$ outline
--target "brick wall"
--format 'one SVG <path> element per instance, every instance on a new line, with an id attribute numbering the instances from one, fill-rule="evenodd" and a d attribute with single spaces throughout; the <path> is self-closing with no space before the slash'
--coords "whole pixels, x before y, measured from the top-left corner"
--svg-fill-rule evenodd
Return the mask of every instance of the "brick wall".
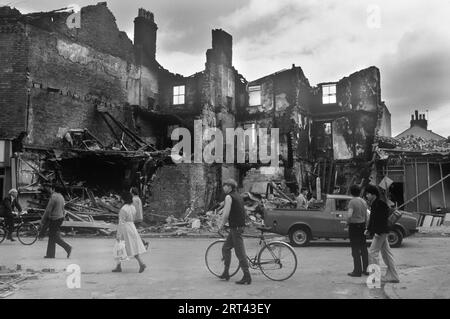
<path id="1" fill-rule="evenodd" d="M 101 117 L 96 112 L 95 104 L 101 102 L 108 106 L 109 111 L 120 121 L 125 122 L 129 128 L 136 129 L 136 123 L 130 112 L 127 116 L 124 107 L 127 103 L 134 104 L 139 104 L 139 99 L 146 102 L 146 96 L 152 94 L 152 90 L 157 88 L 157 79 L 147 68 L 141 75 L 139 68 L 117 57 L 97 51 L 90 47 L 78 44 L 30 25 L 29 32 L 29 66 L 32 90 L 29 117 L 30 133 L 28 143 L 44 145 L 49 145 L 57 143 L 56 135 L 59 128 L 87 128 L 96 135 L 106 144 L 110 144 L 113 140 L 113 136 Z M 140 127 L 151 126 L 149 121 L 142 119 L 138 122 Z M 152 129 L 142 131 L 147 134 L 152 134 Z M 142 85 L 138 82 L 142 80 Z"/>
<path id="2" fill-rule="evenodd" d="M 28 143 L 36 145 L 58 145 L 62 140 L 56 137 L 60 128 L 76 129 L 79 128 L 83 129 L 86 128 L 97 137 L 106 145 L 111 144 L 114 138 L 110 131 L 97 111 L 94 103 L 68 95 L 57 93 L 49 92 L 45 89 L 32 88 L 31 93 L 31 99 L 29 117 L 30 117 Z M 126 111 L 121 108 L 110 108 L 108 111 L 120 121 L 127 123 L 130 127 L 130 122 L 126 120 L 125 115 Z"/>
<path id="3" fill-rule="evenodd" d="M 151 192 L 152 194 L 148 201 L 148 205 L 146 219 L 153 219 L 149 213 L 153 213 L 167 216 L 172 214 L 176 217 L 182 217 L 193 200 L 195 211 L 191 216 L 195 216 L 198 213 L 208 208 L 211 201 L 216 198 L 216 189 L 210 185 L 217 185 L 218 179 L 217 177 L 220 172 L 220 167 L 201 164 L 180 164 L 176 165 L 164 166 L 158 169 L 152 184 Z"/>
<path id="4" fill-rule="evenodd" d="M 0 24 L 0 125 L 0 138 L 12 138 L 17 136 L 21 132 L 26 130 L 26 119 L 27 97 L 26 83 L 27 81 L 27 39 L 23 27 L 20 25 Z"/>

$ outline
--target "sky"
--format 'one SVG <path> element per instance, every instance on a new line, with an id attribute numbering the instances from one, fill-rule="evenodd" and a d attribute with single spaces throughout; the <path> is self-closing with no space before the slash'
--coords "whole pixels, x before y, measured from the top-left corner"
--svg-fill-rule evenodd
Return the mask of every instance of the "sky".
<path id="1" fill-rule="evenodd" d="M 188 76 L 204 69 L 206 50 L 211 47 L 211 29 L 221 28 L 233 36 L 233 66 L 250 81 L 296 64 L 302 68 L 311 85 L 329 81 L 336 81 L 356 71 L 371 66 L 377 66 L 381 73 L 381 95 L 392 115 L 392 135 L 397 135 L 409 127 L 410 116 L 416 109 L 424 113 L 428 110 L 429 129 L 445 137 L 450 136 L 450 75 L 450 0 L 275 0 L 111 0 L 106 3 L 115 16 L 119 29 L 126 32 L 133 40 L 133 21 L 141 7 L 153 12 L 158 26 L 157 41 L 157 60 L 170 71 Z M 98 1 L 78 0 L 39 0 L 0 0 L 0 5 L 10 4 L 24 13 L 35 11 L 47 11 L 74 4 L 80 6 L 96 4 Z"/>

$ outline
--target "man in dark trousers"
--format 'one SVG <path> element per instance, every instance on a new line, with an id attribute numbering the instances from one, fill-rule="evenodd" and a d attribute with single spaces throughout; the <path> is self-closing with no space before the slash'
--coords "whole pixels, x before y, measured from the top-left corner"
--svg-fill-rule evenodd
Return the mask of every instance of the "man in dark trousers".
<path id="1" fill-rule="evenodd" d="M 349 235 L 352 253 L 354 267 L 352 272 L 348 273 L 349 276 L 354 277 L 361 277 L 362 274 L 369 275 L 367 271 L 368 263 L 368 253 L 365 234 L 367 219 L 367 206 L 365 201 L 359 196 L 361 191 L 359 186 L 353 184 L 350 188 L 350 192 L 353 197 L 350 201 L 348 209 L 349 217 L 347 221 L 349 226 Z"/>
<path id="2" fill-rule="evenodd" d="M 367 199 L 371 204 L 371 212 L 368 227 L 366 233 L 367 233 L 373 236 L 373 240 L 369 249 L 369 256 L 370 264 L 374 264 L 379 265 L 379 256 L 380 250 L 384 262 L 387 267 L 386 274 L 382 276 L 381 281 L 386 282 L 399 283 L 399 276 L 396 270 L 394 259 L 388 240 L 389 226 L 388 228 L 389 207 L 385 202 L 381 200 L 379 191 L 374 185 L 368 185 L 365 190 Z"/>
<path id="3" fill-rule="evenodd" d="M 245 212 L 243 200 L 237 192 L 237 183 L 232 178 L 223 183 L 223 190 L 226 195 L 224 203 L 222 222 L 220 228 L 223 228 L 226 223 L 229 222 L 230 231 L 222 248 L 222 252 L 224 263 L 224 271 L 220 278 L 228 281 L 230 277 L 229 273 L 229 269 L 231 261 L 231 249 L 234 248 L 237 259 L 238 258 L 240 266 L 244 274 L 242 279 L 235 284 L 251 284 L 251 278 L 242 235 L 244 231 L 245 223 Z"/>
<path id="4" fill-rule="evenodd" d="M 61 237 L 60 232 L 60 228 L 64 220 L 65 213 L 64 212 L 65 201 L 62 194 L 63 190 L 61 186 L 50 186 L 51 190 L 51 196 L 41 221 L 41 225 L 45 225 L 46 222 L 48 222 L 49 232 L 49 238 L 47 248 L 47 252 L 44 258 L 55 258 L 55 254 L 56 244 L 60 246 L 65 250 L 67 254 L 67 258 L 69 258 L 72 251 L 72 247 L 64 241 Z"/>
<path id="5" fill-rule="evenodd" d="M 13 212 L 15 207 L 19 212 L 22 212 L 22 208 L 18 202 L 18 191 L 13 188 L 8 192 L 8 196 L 4 198 L 0 205 L 0 217 L 4 217 L 7 230 L 7 238 L 11 241 L 16 241 L 12 238 L 12 234 L 14 230 L 14 216 Z"/>

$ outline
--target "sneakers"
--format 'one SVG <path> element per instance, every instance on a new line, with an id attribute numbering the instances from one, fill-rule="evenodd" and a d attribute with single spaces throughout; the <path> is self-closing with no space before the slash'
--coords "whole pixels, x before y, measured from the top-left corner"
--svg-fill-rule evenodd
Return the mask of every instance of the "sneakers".
<path id="1" fill-rule="evenodd" d="M 139 273 L 141 273 L 145 270 L 146 266 L 147 265 L 143 264 L 140 266 Z"/>

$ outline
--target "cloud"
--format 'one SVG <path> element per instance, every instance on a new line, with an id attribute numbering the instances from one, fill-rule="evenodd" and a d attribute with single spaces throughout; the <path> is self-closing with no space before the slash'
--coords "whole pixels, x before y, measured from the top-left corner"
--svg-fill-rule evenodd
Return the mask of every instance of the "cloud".
<path id="1" fill-rule="evenodd" d="M 420 111 L 430 110 L 433 116 L 444 114 L 445 106 L 450 107 L 450 46 L 447 35 L 431 29 L 424 29 L 406 33 L 399 43 L 397 52 L 385 56 L 380 59 L 382 79 L 382 93 L 391 111 L 393 120 L 394 135 L 409 127 L 409 115 L 416 109 Z M 450 132 L 445 126 L 435 127 L 433 122 L 432 130 L 440 130 L 435 133 L 447 136 Z"/>
<path id="2" fill-rule="evenodd" d="M 431 129 L 444 136 L 450 135 L 449 129 L 444 125 L 439 126 L 439 115 L 448 116 L 444 109 L 450 107 L 448 94 L 449 82 L 449 70 L 450 0 L 350 0 L 344 1 L 318 0 L 170 0 L 131 0 L 127 1 L 109 0 L 108 6 L 116 17 L 118 26 L 133 39 L 133 20 L 137 13 L 138 8 L 142 7 L 153 12 L 158 25 L 157 46 L 157 57 L 162 65 L 173 72 L 188 75 L 203 70 L 206 50 L 211 47 L 211 28 L 222 28 L 233 36 L 233 62 L 238 71 L 250 81 L 284 68 L 290 68 L 293 63 L 301 67 L 312 85 L 322 82 L 338 80 L 360 69 L 375 65 L 381 69 L 382 96 L 392 113 L 393 134 L 400 132 L 409 126 L 409 113 L 416 108 L 428 108 L 430 112 Z M 38 2 L 25 1 L 17 4 L 18 8 L 30 11 L 44 11 L 62 7 L 75 1 L 42 0 Z M 378 11 L 380 28 L 372 28 L 368 22 Z M 90 0 L 79 0 L 75 2 L 81 6 L 93 4 Z M 368 10 L 374 5 L 377 10 Z"/>

